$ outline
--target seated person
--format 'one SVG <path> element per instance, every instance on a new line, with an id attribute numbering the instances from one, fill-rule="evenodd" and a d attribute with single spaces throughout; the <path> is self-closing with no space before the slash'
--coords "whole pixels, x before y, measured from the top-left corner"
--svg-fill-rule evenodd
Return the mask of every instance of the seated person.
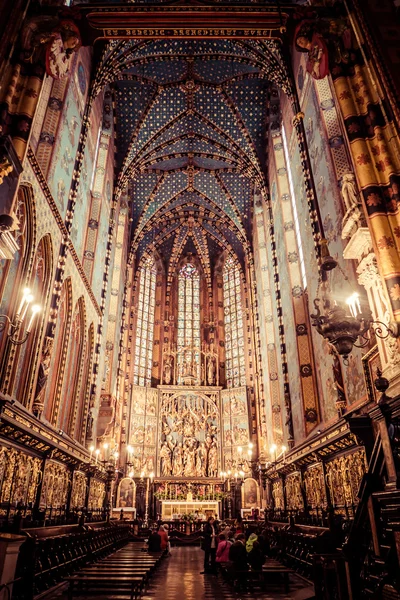
<path id="1" fill-rule="evenodd" d="M 246 550 L 248 554 L 251 551 L 253 547 L 253 543 L 257 540 L 257 536 L 255 533 L 251 533 L 246 543 Z"/>
<path id="2" fill-rule="evenodd" d="M 253 543 L 251 551 L 248 554 L 248 561 L 253 571 L 261 571 L 265 561 L 265 556 L 262 550 L 261 545 L 256 539 Z"/>
<path id="3" fill-rule="evenodd" d="M 236 540 L 231 546 L 229 550 L 229 558 L 231 565 L 232 576 L 239 591 L 242 587 L 244 590 L 247 586 L 246 580 L 247 574 L 244 572 L 248 571 L 247 554 L 245 544 L 245 535 L 241 533 L 237 535 Z"/>
<path id="4" fill-rule="evenodd" d="M 216 563 L 225 563 L 229 562 L 229 551 L 232 544 L 225 538 L 225 533 L 221 533 L 218 538 L 218 544 L 216 554 Z"/>
<path id="5" fill-rule="evenodd" d="M 152 532 L 149 537 L 148 542 L 148 551 L 151 552 L 161 552 L 161 537 L 157 531 L 157 529 L 153 529 Z"/>
<path id="6" fill-rule="evenodd" d="M 161 551 L 165 551 L 167 549 L 168 545 L 168 535 L 164 527 L 164 526 L 161 525 L 158 530 L 158 534 L 160 535 L 161 539 Z"/>
<path id="7" fill-rule="evenodd" d="M 232 564 L 233 569 L 241 571 L 248 569 L 247 558 L 247 554 L 245 544 L 245 534 L 240 534 L 236 536 L 236 540 L 231 546 L 229 550 L 229 560 Z"/>

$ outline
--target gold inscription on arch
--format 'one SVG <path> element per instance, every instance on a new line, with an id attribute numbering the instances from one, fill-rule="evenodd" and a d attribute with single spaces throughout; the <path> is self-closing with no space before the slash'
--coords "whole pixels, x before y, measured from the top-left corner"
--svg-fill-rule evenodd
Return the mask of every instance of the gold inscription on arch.
<path id="1" fill-rule="evenodd" d="M 238 39 L 249 38 L 271 39 L 279 37 L 276 30 L 268 29 L 243 29 L 243 30 L 227 28 L 207 29 L 186 28 L 178 29 L 147 29 L 143 28 L 137 29 L 124 29 L 103 29 L 103 36 L 108 39 L 113 38 L 121 39 L 128 38 L 197 38 L 201 39 L 208 38 L 222 38 L 227 39 L 234 38 Z"/>

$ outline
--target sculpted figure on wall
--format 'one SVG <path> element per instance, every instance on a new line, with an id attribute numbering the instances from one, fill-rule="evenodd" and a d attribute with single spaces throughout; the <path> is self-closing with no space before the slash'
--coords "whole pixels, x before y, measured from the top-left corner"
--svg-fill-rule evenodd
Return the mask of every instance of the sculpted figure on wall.
<path id="1" fill-rule="evenodd" d="M 160 438 L 159 461 L 160 475 L 165 477 L 169 476 L 180 477 L 217 477 L 219 461 L 218 454 L 219 419 L 217 406 L 215 402 L 195 392 L 187 392 L 178 395 L 165 390 L 162 403 L 161 414 L 162 425 Z"/>
<path id="2" fill-rule="evenodd" d="M 171 455 L 171 451 L 167 444 L 167 442 L 164 442 L 160 451 L 161 465 L 161 472 L 163 476 L 167 476 L 171 475 L 172 468 Z"/>
<path id="3" fill-rule="evenodd" d="M 50 367 L 51 355 L 54 339 L 47 337 L 44 343 L 41 360 L 38 373 L 38 377 L 35 392 L 34 402 L 32 408 L 33 412 L 37 418 L 40 418 L 44 407 L 44 398 Z"/>
<path id="4" fill-rule="evenodd" d="M 354 173 L 348 172 L 350 173 L 344 173 L 342 177 L 342 186 L 341 190 L 343 199 L 345 205 L 346 211 L 351 211 L 359 205 L 359 200 L 358 191 L 357 187 Z"/>
<path id="5" fill-rule="evenodd" d="M 164 384 L 168 385 L 172 383 L 173 364 L 173 360 L 172 356 L 167 356 L 165 357 L 164 368 Z"/>
<path id="6" fill-rule="evenodd" d="M 183 476 L 183 446 L 181 442 L 180 442 L 175 445 L 173 452 L 172 475 L 178 477 Z"/>
<path id="7" fill-rule="evenodd" d="M 207 461 L 207 449 L 205 443 L 201 442 L 197 448 L 196 457 L 196 475 L 200 477 L 206 477 Z"/>
<path id="8" fill-rule="evenodd" d="M 197 442 L 194 438 L 185 440 L 184 464 L 184 473 L 185 477 L 191 477 L 195 476 L 196 470 L 196 446 Z"/>

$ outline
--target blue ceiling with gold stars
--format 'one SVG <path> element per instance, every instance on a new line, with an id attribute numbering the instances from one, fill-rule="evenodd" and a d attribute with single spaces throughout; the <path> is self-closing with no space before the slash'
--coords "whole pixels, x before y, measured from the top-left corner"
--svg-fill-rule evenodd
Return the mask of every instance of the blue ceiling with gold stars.
<path id="1" fill-rule="evenodd" d="M 115 161 L 117 173 L 116 192 L 128 191 L 132 208 L 132 247 L 138 261 L 147 253 L 156 250 L 167 262 L 176 253 L 195 252 L 201 256 L 202 263 L 212 268 L 219 253 L 224 250 L 234 254 L 243 266 L 246 252 L 252 245 L 252 199 L 254 187 L 266 187 L 268 105 L 272 82 L 288 92 L 288 79 L 278 51 L 272 42 L 252 40 L 172 40 L 131 40 L 111 42 L 103 56 L 104 81 L 111 84 L 114 92 L 116 144 Z"/>

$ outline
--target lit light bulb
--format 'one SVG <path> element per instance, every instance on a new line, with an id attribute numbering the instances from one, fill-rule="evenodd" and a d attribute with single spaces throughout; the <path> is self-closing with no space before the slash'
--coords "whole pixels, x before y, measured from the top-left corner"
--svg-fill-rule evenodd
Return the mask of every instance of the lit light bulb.
<path id="1" fill-rule="evenodd" d="M 27 333 L 29 333 L 31 331 L 32 327 L 36 314 L 40 312 L 41 308 L 40 305 L 33 305 L 31 311 L 31 317 L 27 327 Z"/>
<path id="2" fill-rule="evenodd" d="M 130 471 L 128 475 L 128 477 L 133 478 L 134 476 L 134 472 L 132 471 Z"/>
<path id="3" fill-rule="evenodd" d="M 356 319 L 358 315 L 361 314 L 361 306 L 359 298 L 359 294 L 355 291 L 346 301 L 346 303 L 349 307 L 351 314 Z"/>
<path id="4" fill-rule="evenodd" d="M 27 299 L 31 294 L 31 290 L 28 288 L 24 288 L 22 298 L 19 306 L 17 311 L 17 315 L 20 315 L 22 310 L 24 306 L 27 301 Z"/>
<path id="5" fill-rule="evenodd" d="M 251 450 L 253 448 L 253 444 L 251 441 L 248 445 L 248 446 Z"/>
<path id="6" fill-rule="evenodd" d="M 93 444 L 92 447 L 91 445 L 89 449 L 91 453 L 92 452 L 93 452 L 95 448 L 94 448 Z"/>
<path id="7" fill-rule="evenodd" d="M 240 445 L 237 449 L 239 454 L 242 454 L 243 449 L 242 448 Z"/>

